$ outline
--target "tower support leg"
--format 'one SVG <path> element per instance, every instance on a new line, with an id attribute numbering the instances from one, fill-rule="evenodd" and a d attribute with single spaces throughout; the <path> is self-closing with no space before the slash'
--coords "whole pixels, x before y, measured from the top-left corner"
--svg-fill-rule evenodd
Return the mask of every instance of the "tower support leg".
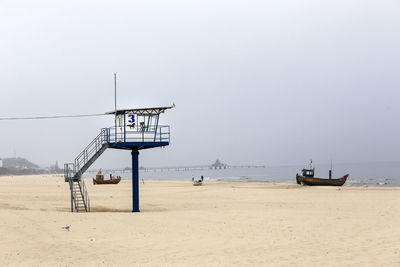
<path id="1" fill-rule="evenodd" d="M 140 212 L 139 207 L 139 152 L 136 148 L 131 151 L 132 159 L 132 201 L 133 205 L 132 212 Z"/>

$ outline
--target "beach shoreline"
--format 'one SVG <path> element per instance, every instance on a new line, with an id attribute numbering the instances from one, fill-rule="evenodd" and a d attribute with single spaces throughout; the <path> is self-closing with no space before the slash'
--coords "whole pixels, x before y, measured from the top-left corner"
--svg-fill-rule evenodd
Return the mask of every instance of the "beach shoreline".
<path id="1" fill-rule="evenodd" d="M 39 175 L 28 176 L 0 177 L 0 252 L 0 266 L 201 266 L 322 266 L 400 266 L 400 247 L 398 243 L 400 236 L 400 208 L 397 203 L 400 195 L 400 187 L 308 187 L 290 183 L 256 182 L 206 181 L 203 186 L 193 187 L 190 181 L 140 181 L 140 213 L 131 213 L 131 181 L 123 180 L 117 185 L 93 185 L 89 179 L 85 179 L 91 202 L 91 213 L 70 213 L 69 189 L 62 176 Z M 71 225 L 70 231 L 61 228 L 67 225 Z"/>

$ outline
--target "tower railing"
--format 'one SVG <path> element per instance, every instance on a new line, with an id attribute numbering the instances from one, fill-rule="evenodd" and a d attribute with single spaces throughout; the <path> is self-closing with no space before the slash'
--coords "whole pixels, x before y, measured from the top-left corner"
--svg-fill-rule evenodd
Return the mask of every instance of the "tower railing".
<path id="1" fill-rule="evenodd" d="M 137 143 L 144 142 L 170 142 L 170 126 L 166 125 L 166 126 L 161 125 L 157 126 L 142 126 L 138 125 L 138 126 L 130 128 L 125 129 L 122 127 L 108 127 L 109 135 L 109 142 L 112 143 L 124 142 L 127 143 L 131 142 L 134 143 L 139 142 Z"/>

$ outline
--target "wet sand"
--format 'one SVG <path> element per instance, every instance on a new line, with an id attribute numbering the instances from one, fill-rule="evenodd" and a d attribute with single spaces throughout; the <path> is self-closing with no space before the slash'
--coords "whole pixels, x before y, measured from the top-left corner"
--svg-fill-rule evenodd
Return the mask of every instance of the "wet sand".
<path id="1" fill-rule="evenodd" d="M 70 213 L 70 206 L 68 185 L 61 176 L 2 176 L 0 182 L 0 266 L 202 266 L 400 266 L 400 188 L 316 187 L 304 187 L 293 184 L 259 182 L 205 182 L 204 186 L 194 187 L 191 182 L 171 181 L 146 181 L 140 184 L 140 213 L 131 214 L 131 181 L 123 181 L 117 185 L 92 185 L 90 181 L 86 182 L 90 196 L 92 213 Z M 71 225 L 70 232 L 61 228 L 66 225 Z"/>

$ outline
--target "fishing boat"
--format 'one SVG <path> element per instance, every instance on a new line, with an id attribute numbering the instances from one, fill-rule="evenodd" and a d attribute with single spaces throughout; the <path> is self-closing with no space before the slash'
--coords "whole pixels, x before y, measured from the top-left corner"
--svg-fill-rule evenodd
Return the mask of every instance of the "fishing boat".
<path id="1" fill-rule="evenodd" d="M 193 186 L 201 186 L 203 183 L 203 175 L 200 179 L 192 177 Z"/>
<path id="2" fill-rule="evenodd" d="M 101 169 L 100 169 L 96 175 L 96 178 L 93 178 L 93 184 L 117 184 L 121 181 L 121 177 L 118 176 L 116 177 L 110 174 L 110 179 L 104 179 L 104 175 L 102 174 Z"/>
<path id="3" fill-rule="evenodd" d="M 302 171 L 302 177 L 298 174 L 296 174 L 296 178 L 297 184 L 305 185 L 324 186 L 342 186 L 346 181 L 349 176 L 349 174 L 347 174 L 340 178 L 332 178 L 332 167 L 329 173 L 329 178 L 318 178 L 314 177 L 314 169 L 312 166 L 312 160 L 309 167 L 310 168 L 303 168 Z"/>

